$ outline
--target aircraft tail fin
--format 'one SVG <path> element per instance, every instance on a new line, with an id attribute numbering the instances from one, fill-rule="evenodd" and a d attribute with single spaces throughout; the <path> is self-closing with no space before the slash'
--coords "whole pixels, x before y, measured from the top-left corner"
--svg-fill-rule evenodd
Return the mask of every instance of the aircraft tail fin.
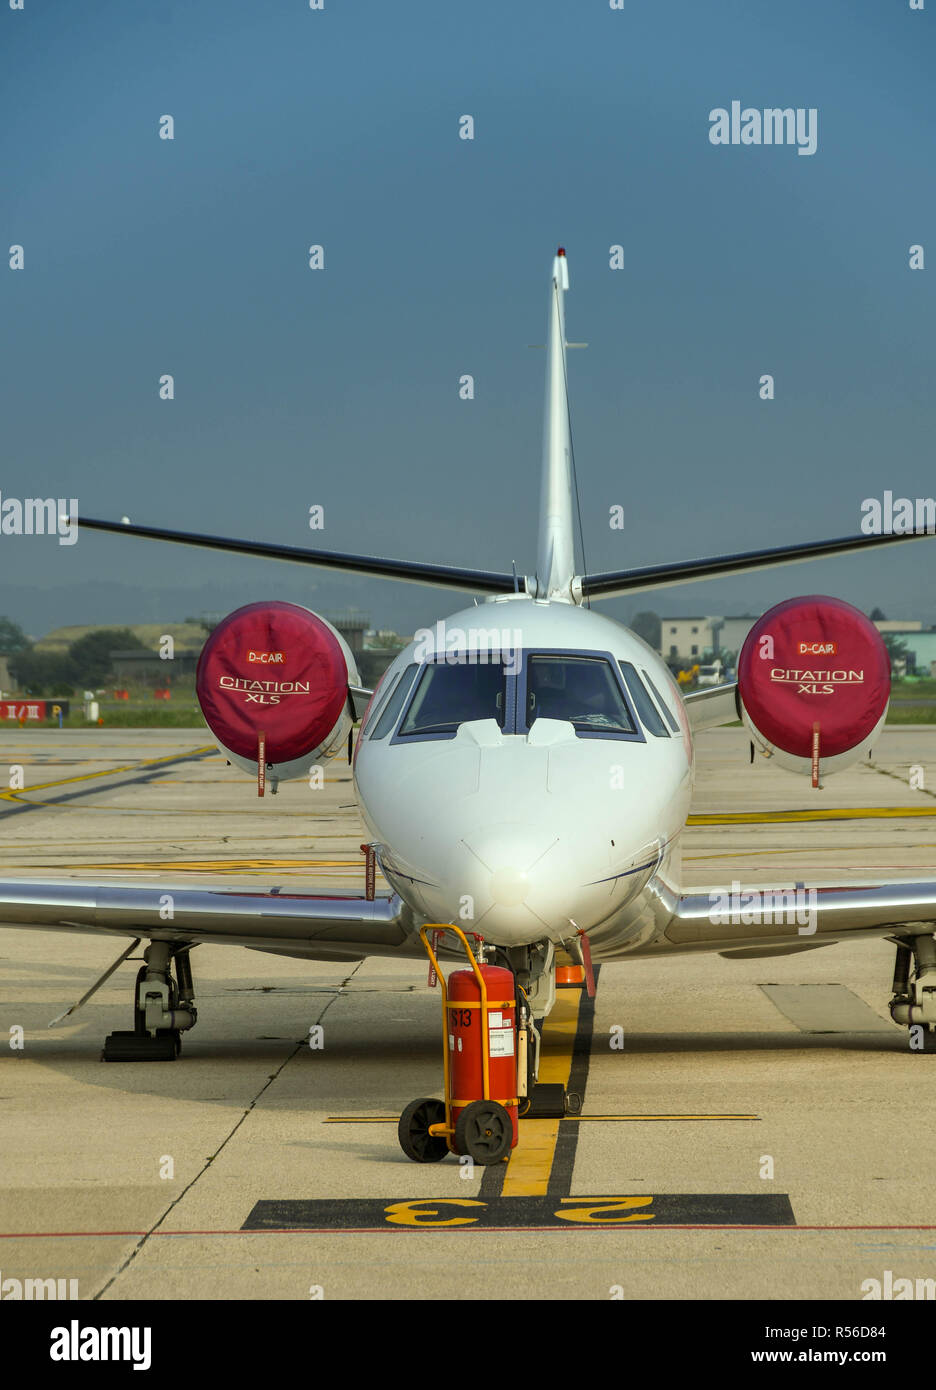
<path id="1" fill-rule="evenodd" d="M 564 296 L 569 287 L 568 265 L 564 248 L 560 247 L 554 259 L 550 285 L 546 351 L 546 388 L 537 565 L 537 596 L 572 600 L 572 581 L 576 573 L 575 564 L 572 455 L 566 359 Z"/>

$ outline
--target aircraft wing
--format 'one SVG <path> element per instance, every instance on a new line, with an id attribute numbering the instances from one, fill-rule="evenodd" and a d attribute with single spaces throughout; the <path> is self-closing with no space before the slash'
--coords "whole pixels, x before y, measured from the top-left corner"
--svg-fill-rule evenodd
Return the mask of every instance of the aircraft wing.
<path id="1" fill-rule="evenodd" d="M 709 728 L 735 722 L 740 718 L 737 701 L 737 682 L 720 686 L 700 689 L 684 695 L 683 699 L 693 733 Z"/>
<path id="2" fill-rule="evenodd" d="M 241 946 L 308 959 L 358 959 L 371 955 L 424 955 L 410 908 L 395 893 L 370 899 L 238 890 L 177 888 L 166 885 L 101 885 L 78 879 L 54 884 L 28 880 L 0 882 L 0 926 L 79 932 L 184 943 L 210 943 Z"/>
<path id="3" fill-rule="evenodd" d="M 787 954 L 858 937 L 904 936 L 932 933 L 936 925 L 936 879 L 932 880 L 856 882 L 842 885 L 825 882 L 721 887 L 679 894 L 662 887 L 655 911 L 663 931 L 637 954 L 646 955 L 692 950 L 714 951 L 733 959 Z M 600 949 L 593 940 L 593 955 L 600 959 Z"/>
<path id="4" fill-rule="evenodd" d="M 232 945 L 299 958 L 322 960 L 355 960 L 370 956 L 423 957 L 416 919 L 397 894 L 366 898 L 147 885 L 96 884 L 81 880 L 51 883 L 24 880 L 0 882 L 0 927 L 77 932 L 124 938 L 142 937 L 184 945 L 203 944 Z M 653 912 L 659 927 L 645 947 L 623 950 L 613 931 L 599 926 L 590 936 L 596 961 L 691 950 L 714 951 L 734 958 L 785 954 L 860 936 L 908 935 L 936 929 L 936 880 L 834 884 L 826 883 L 743 887 L 733 893 L 727 886 L 678 894 L 660 882 Z M 456 960 L 459 951 L 443 947 L 440 954 Z"/>

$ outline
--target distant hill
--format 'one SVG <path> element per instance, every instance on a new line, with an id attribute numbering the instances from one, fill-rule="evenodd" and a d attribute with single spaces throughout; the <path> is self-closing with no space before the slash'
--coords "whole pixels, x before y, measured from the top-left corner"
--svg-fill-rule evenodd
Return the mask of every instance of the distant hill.
<path id="1" fill-rule="evenodd" d="M 55 629 L 35 643 L 35 649 L 44 652 L 66 652 L 73 642 L 89 633 L 106 629 L 128 627 L 148 649 L 157 650 L 160 638 L 167 634 L 173 637 L 177 652 L 190 651 L 199 652 L 204 644 L 207 634 L 199 623 L 171 623 L 163 624 L 153 623 L 133 624 L 111 623 L 105 624 L 66 626 Z"/>

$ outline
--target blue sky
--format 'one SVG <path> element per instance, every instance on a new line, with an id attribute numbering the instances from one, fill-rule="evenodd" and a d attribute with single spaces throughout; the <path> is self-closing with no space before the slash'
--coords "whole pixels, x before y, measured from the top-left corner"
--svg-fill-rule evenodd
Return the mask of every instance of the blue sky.
<path id="1" fill-rule="evenodd" d="M 933 5 L 919 13 L 900 0 L 776 0 L 556 3 L 365 3 L 223 0 L 152 4 L 26 0 L 23 12 L 0 11 L 2 244 L 25 246 L 25 270 L 0 273 L 2 494 L 77 496 L 85 514 L 332 548 L 523 571 L 534 565 L 544 360 L 526 344 L 543 341 L 551 256 L 560 241 L 569 253 L 568 334 L 591 345 L 570 357 L 573 425 L 589 570 L 605 569 L 857 532 L 864 497 L 934 495 L 933 298 L 936 234 Z M 86 534 L 70 549 L 43 538 L 0 537 L 0 607 L 37 635 L 57 623 L 173 619 L 279 595 L 329 612 L 355 604 L 381 625 L 410 630 L 458 606 L 457 597 L 413 586 Z M 719 613 L 758 610 L 793 593 L 822 592 L 936 622 L 936 539 L 873 557 L 838 560 L 615 601 L 607 612 Z M 735 99 L 750 107 L 817 107 L 819 149 L 711 146 L 708 112 Z M 325 506 L 325 531 L 307 531 L 311 503 Z M 924 244 L 927 270 L 908 269 L 908 247 Z M 325 270 L 308 270 L 307 247 L 325 246 Z M 158 378 L 173 373 L 176 400 L 158 400 Z M 458 399 L 461 374 L 475 376 L 475 400 Z M 759 400 L 759 377 L 775 376 L 776 399 Z M 475 140 L 458 139 L 458 118 L 474 116 Z M 158 139 L 158 119 L 174 116 L 175 140 Z M 623 532 L 607 525 L 612 504 L 627 511 Z M 624 270 L 608 269 L 613 244 L 624 246 Z"/>

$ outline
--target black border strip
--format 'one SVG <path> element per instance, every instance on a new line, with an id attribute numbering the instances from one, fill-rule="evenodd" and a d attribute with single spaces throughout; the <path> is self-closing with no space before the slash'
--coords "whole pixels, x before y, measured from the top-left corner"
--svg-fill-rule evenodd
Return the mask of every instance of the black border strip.
<path id="1" fill-rule="evenodd" d="M 583 987 L 572 1054 L 568 1090 L 576 1093 L 584 1100 L 589 1068 L 596 998 L 590 998 Z M 547 1185 L 547 1192 L 550 1198 L 559 1195 L 568 1195 L 574 1169 L 580 1125 L 560 1123 L 552 1165 Z M 488 1200 L 501 1197 L 504 1183 L 509 1165 L 505 1163 L 485 1167 L 478 1194 L 481 1199 Z M 601 966 L 594 967 L 596 997 Z"/>
<path id="2" fill-rule="evenodd" d="M 589 997 L 583 986 L 567 1091 L 577 1093 L 584 1104 L 590 1061 L 598 984 L 601 965 L 594 967 L 595 997 Z M 547 1186 L 547 1195 L 551 1197 L 569 1195 L 581 1128 L 580 1124 L 560 1124 L 552 1165 Z"/>

